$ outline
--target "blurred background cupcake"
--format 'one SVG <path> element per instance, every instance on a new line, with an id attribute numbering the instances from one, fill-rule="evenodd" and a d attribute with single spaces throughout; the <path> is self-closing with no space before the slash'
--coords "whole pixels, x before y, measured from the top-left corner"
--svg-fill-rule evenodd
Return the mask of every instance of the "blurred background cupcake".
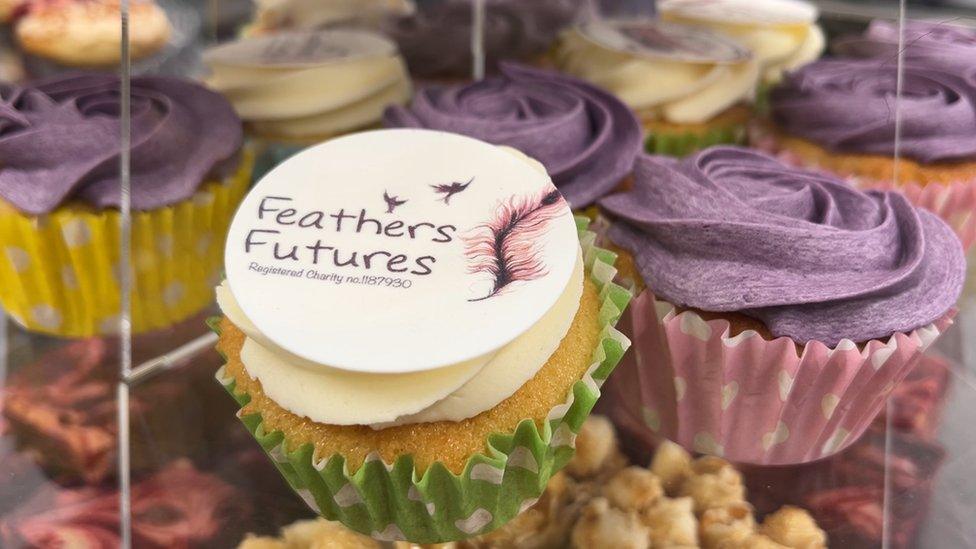
<path id="1" fill-rule="evenodd" d="M 22 3 L 13 22 L 16 43 L 25 55 L 28 72 L 35 78 L 49 76 L 69 70 L 116 71 L 121 61 L 121 5 L 119 0 L 28 0 Z M 196 68 L 194 52 L 190 46 L 196 39 L 200 25 L 200 17 L 194 9 L 171 0 L 158 3 L 154 0 L 135 0 L 129 4 L 129 50 L 133 73 L 188 74 Z"/>
<path id="2" fill-rule="evenodd" d="M 761 72 L 761 64 L 743 46 L 706 30 L 650 20 L 631 21 L 592 21 L 581 24 L 563 34 L 555 54 L 556 64 L 561 70 L 589 81 L 615 94 L 635 111 L 647 133 L 646 148 L 651 152 L 680 156 L 709 145 L 720 143 L 740 143 L 746 139 L 746 126 L 752 116 L 751 104 Z"/>
<path id="3" fill-rule="evenodd" d="M 817 24 L 818 11 L 815 5 L 803 0 L 723 0 L 704 2 L 700 0 L 663 0 L 658 6 L 661 18 L 666 21 L 705 27 L 734 39 L 751 51 L 761 66 L 763 82 L 777 82 L 784 72 L 793 70 L 820 57 L 825 45 L 824 33 Z"/>
<path id="4" fill-rule="evenodd" d="M 937 22 L 916 20 L 906 20 L 904 30 L 904 50 L 902 55 L 904 62 L 940 69 L 959 74 L 976 71 L 976 29 L 942 21 Z M 897 64 L 899 29 L 897 21 L 873 20 L 861 34 L 842 36 L 833 42 L 831 51 L 840 56 L 874 59 L 880 63 Z"/>
<path id="5" fill-rule="evenodd" d="M 412 15 L 391 19 L 382 29 L 398 44 L 414 77 L 426 81 L 454 82 L 471 80 L 474 71 L 472 43 L 476 3 L 466 0 L 447 0 L 424 4 Z M 518 0 L 487 0 L 483 3 L 484 31 L 483 35 L 484 67 L 486 74 L 497 73 L 501 60 L 516 61 L 526 64 L 546 66 L 550 64 L 549 51 L 560 31 L 574 22 L 581 16 L 585 4 L 584 0 L 540 0 L 529 2 Z"/>
<path id="6" fill-rule="evenodd" d="M 959 241 L 949 227 L 933 213 L 914 207 L 898 192 L 862 192 L 831 176 L 788 166 L 764 154 L 745 148 L 713 147 L 682 160 L 642 155 L 637 161 L 632 189 L 603 199 L 599 204 L 613 219 L 607 238 L 634 259 L 630 276 L 641 292 L 632 305 L 628 330 L 635 347 L 607 386 L 615 421 L 663 436 L 694 450 L 741 462 L 769 465 L 803 463 L 834 454 L 854 442 L 876 416 L 894 386 L 911 371 L 921 353 L 947 328 L 964 281 L 965 262 Z M 620 273 L 627 274 L 627 257 L 623 259 Z"/>
<path id="7" fill-rule="evenodd" d="M 657 7 L 662 20 L 703 27 L 734 39 L 749 50 L 760 65 L 761 74 L 756 102 L 760 111 L 765 111 L 767 88 L 781 79 L 784 72 L 793 70 L 820 57 L 825 47 L 825 38 L 822 30 L 817 24 L 818 8 L 813 4 L 804 0 L 724 0 L 703 2 L 699 0 L 663 0 Z"/>
<path id="8" fill-rule="evenodd" d="M 866 188 L 893 188 L 903 192 L 915 203 L 940 215 L 954 227 L 967 247 L 976 237 L 976 97 L 976 66 L 969 74 L 946 71 L 938 66 L 906 63 L 902 79 L 903 94 L 900 101 L 895 101 L 898 82 L 896 64 L 874 59 L 829 59 L 812 63 L 787 76 L 770 94 L 772 129 L 757 141 L 757 145 L 777 153 L 788 161 L 849 177 L 856 185 Z M 896 141 L 896 111 L 900 120 L 901 138 Z"/>
<path id="9" fill-rule="evenodd" d="M 542 162 L 559 190 L 575 210 L 585 208 L 617 187 L 629 174 L 634 161 L 641 148 L 641 131 L 638 121 L 625 105 L 612 95 L 583 81 L 553 72 L 514 64 L 502 64 L 499 75 L 469 84 L 446 87 L 434 86 L 420 90 L 409 107 L 395 106 L 387 109 L 384 120 L 387 127 L 413 127 L 455 132 L 496 144 L 510 146 Z"/>
<path id="10" fill-rule="evenodd" d="M 0 169 L 0 246 L 5 254 L 0 263 L 0 300 L 8 314 L 30 330 L 75 338 L 116 332 L 119 326 L 121 265 L 119 210 L 121 191 L 118 169 L 120 152 L 118 77 L 106 75 L 82 75 L 56 78 L 28 87 L 0 86 L 0 155 L 5 159 Z M 249 182 L 251 161 L 242 151 L 241 122 L 225 99 L 190 81 L 167 77 L 137 77 L 132 80 L 131 160 L 132 252 L 132 327 L 136 332 L 165 327 L 198 311 L 213 301 L 209 282 L 218 277 L 222 264 L 222 244 L 228 223 Z"/>
<path id="11" fill-rule="evenodd" d="M 407 103 L 413 90 L 404 63 L 394 43 L 381 35 L 367 30 L 333 29 L 320 31 L 296 31 L 240 40 L 211 48 L 203 55 L 211 74 L 206 83 L 229 100 L 245 123 L 248 134 L 255 143 L 259 158 L 255 176 L 260 176 L 279 162 L 305 147 L 336 136 L 379 126 L 384 109 L 388 106 Z"/>

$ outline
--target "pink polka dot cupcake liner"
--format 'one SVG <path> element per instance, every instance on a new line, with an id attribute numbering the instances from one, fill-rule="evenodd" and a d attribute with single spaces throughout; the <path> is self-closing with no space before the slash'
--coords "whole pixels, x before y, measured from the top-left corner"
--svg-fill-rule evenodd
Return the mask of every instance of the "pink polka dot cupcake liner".
<path id="1" fill-rule="evenodd" d="M 844 339 L 833 349 L 819 342 L 808 342 L 799 354 L 793 339 L 782 337 L 768 341 L 751 329 L 732 337 L 728 320 L 706 320 L 692 311 L 678 312 L 672 304 L 659 300 L 648 290 L 634 300 L 620 327 L 633 340 L 633 348 L 607 383 L 607 412 L 626 433 L 665 437 L 693 451 L 720 456 L 735 462 L 762 465 L 781 465 L 805 463 L 833 455 L 854 443 L 878 414 L 892 389 L 912 370 L 923 353 L 951 323 L 954 310 L 932 324 L 907 333 L 896 333 L 884 340 L 872 340 L 862 345 Z"/>

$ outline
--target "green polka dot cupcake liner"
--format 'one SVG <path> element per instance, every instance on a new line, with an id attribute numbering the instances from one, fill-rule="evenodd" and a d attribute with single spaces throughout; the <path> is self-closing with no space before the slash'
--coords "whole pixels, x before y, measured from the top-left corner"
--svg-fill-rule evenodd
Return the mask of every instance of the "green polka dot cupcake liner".
<path id="1" fill-rule="evenodd" d="M 389 464 L 373 453 L 358 470 L 351 472 L 342 455 L 316 456 L 311 443 L 293 449 L 281 431 L 268 432 L 259 413 L 239 416 L 295 492 L 323 517 L 340 522 L 356 531 L 384 541 L 407 540 L 416 543 L 439 543 L 459 540 L 495 530 L 537 501 L 552 475 L 568 463 L 574 452 L 575 437 L 600 395 L 600 388 L 629 347 L 630 341 L 614 327 L 632 297 L 630 292 L 614 282 L 616 254 L 594 246 L 595 234 L 587 230 L 588 219 L 576 217 L 588 276 L 599 287 L 601 336 L 586 374 L 573 385 L 564 402 L 552 409 L 540 429 L 532 419 L 522 420 L 514 431 L 494 433 L 487 440 L 487 452 L 471 455 L 459 475 L 437 461 L 422 474 L 418 474 L 411 455 L 404 455 Z M 250 397 L 236 390 L 235 383 L 221 368 L 216 377 L 242 408 Z M 217 319 L 211 319 L 210 326 L 218 331 Z"/>
<path id="2" fill-rule="evenodd" d="M 64 337 L 90 337 L 118 333 L 121 307 L 121 223 L 119 210 L 97 210 L 78 204 L 63 206 L 48 214 L 37 216 L 23 214 L 7 204 L 0 203 L 0 303 L 8 315 L 29 330 Z M 231 218 L 250 184 L 251 158 L 247 155 L 237 174 L 223 181 L 206 183 L 190 198 L 168 207 L 133 213 L 131 221 L 131 319 L 133 331 L 137 333 L 167 327 L 202 310 L 213 301 L 213 286 L 219 282 L 223 261 L 223 243 Z"/>

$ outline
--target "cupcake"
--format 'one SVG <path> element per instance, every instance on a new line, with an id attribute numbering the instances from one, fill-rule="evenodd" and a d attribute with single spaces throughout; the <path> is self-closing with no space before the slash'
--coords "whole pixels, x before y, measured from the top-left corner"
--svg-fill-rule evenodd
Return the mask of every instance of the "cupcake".
<path id="1" fill-rule="evenodd" d="M 24 2 L 23 14 L 16 19 L 15 36 L 20 46 L 26 53 L 65 66 L 72 67 L 112 69 L 121 63 L 121 9 L 119 0 L 40 0 Z M 171 38 L 172 28 L 165 12 L 153 0 L 137 0 L 129 4 L 129 51 L 132 60 L 137 61 L 151 56 L 160 51 Z"/>
<path id="2" fill-rule="evenodd" d="M 938 214 L 955 228 L 966 246 L 971 244 L 976 234 L 976 73 L 959 75 L 915 64 L 904 66 L 901 100 L 896 102 L 897 67 L 874 60 L 831 59 L 815 62 L 789 75 L 771 94 L 772 128 L 756 142 L 758 146 L 779 154 L 789 161 L 851 178 L 857 186 L 868 188 L 894 188 L 906 194 L 914 203 Z M 896 111 L 901 120 L 896 161 Z"/>
<path id="3" fill-rule="evenodd" d="M 225 95 L 245 122 L 247 131 L 261 152 L 259 174 L 304 147 L 335 136 L 379 125 L 383 111 L 388 105 L 405 103 L 410 98 L 411 86 L 404 63 L 393 43 L 381 35 L 365 30 L 336 29 L 324 31 L 300 31 L 242 40 L 217 46 L 207 51 L 203 57 L 211 72 L 207 85 Z"/>
<path id="4" fill-rule="evenodd" d="M 680 161 L 646 155 L 637 160 L 633 189 L 603 199 L 600 203 L 613 220 L 606 237 L 632 257 L 631 275 L 640 290 L 629 315 L 635 350 L 607 386 L 613 417 L 628 431 L 638 429 L 659 434 L 693 450 L 740 462 L 768 465 L 804 463 L 830 455 L 853 443 L 877 414 L 894 386 L 913 369 L 922 351 L 947 327 L 963 284 L 965 264 L 959 240 L 943 221 L 894 192 L 860 191 L 831 176 L 788 166 L 759 152 L 735 147 L 713 147 Z"/>
<path id="5" fill-rule="evenodd" d="M 662 20 L 703 27 L 734 39 L 752 52 L 762 71 L 761 81 L 765 84 L 778 82 L 785 71 L 791 71 L 820 57 L 825 45 L 824 33 L 816 23 L 818 12 L 816 6 L 804 0 L 721 0 L 704 3 L 699 0 L 665 0 L 657 6 Z"/>
<path id="6" fill-rule="evenodd" d="M 213 322 L 226 363 L 217 376 L 242 407 L 239 415 L 298 494 L 319 514 L 379 539 L 434 543 L 477 535 L 499 527 L 538 499 L 551 475 L 569 461 L 575 436 L 599 395 L 599 388 L 629 344 L 613 327 L 630 295 L 614 283 L 613 255 L 592 246 L 593 236 L 573 215 L 539 163 L 517 152 L 455 134 L 399 128 L 340 137 L 299 153 L 264 177 L 245 199 L 232 224 L 227 245 L 227 281 L 216 289 L 223 316 Z"/>
<path id="7" fill-rule="evenodd" d="M 976 68 L 976 29 L 945 22 L 929 22 L 917 20 L 908 20 L 904 26 L 904 50 L 902 55 L 904 62 L 932 68 L 937 68 L 957 74 L 961 74 Z M 899 26 L 897 22 L 884 20 L 873 20 L 861 35 L 853 35 L 842 37 L 834 42 L 832 49 L 838 55 L 850 57 L 868 58 L 893 65 L 897 64 L 899 37 Z"/>
<path id="8" fill-rule="evenodd" d="M 27 329 L 61 336 L 82 337 L 112 333 L 118 329 L 121 297 L 120 234 L 120 150 L 118 77 L 107 75 L 61 77 L 26 87 L 0 86 L 0 213 L 0 301 L 7 312 Z M 242 134 L 240 121 L 224 98 L 189 81 L 165 77 L 136 77 L 131 81 L 131 236 L 132 328 L 136 332 L 165 327 L 197 312 L 213 301 L 207 279 L 213 280 L 221 268 L 222 239 L 233 211 L 248 186 L 251 162 L 241 152 Z"/>
<path id="9" fill-rule="evenodd" d="M 635 111 L 648 135 L 646 147 L 649 151 L 676 156 L 682 156 L 700 148 L 717 143 L 736 143 L 745 140 L 746 125 L 753 113 L 750 105 L 760 73 L 760 65 L 744 47 L 705 30 L 648 20 L 635 21 L 593 21 L 582 24 L 563 34 L 555 54 L 557 66 L 564 71 L 589 81 L 614 93 Z"/>
<path id="10" fill-rule="evenodd" d="M 384 31 L 397 42 L 406 59 L 412 75 L 420 80 L 453 83 L 470 80 L 474 73 L 472 43 L 475 14 L 473 3 L 466 0 L 446 0 L 421 9 L 411 15 L 393 19 L 383 26 Z M 503 61 L 508 60 L 543 66 L 549 66 L 549 51 L 559 32 L 576 20 L 584 4 L 581 0 L 536 0 L 529 2 L 518 0 L 486 0 L 483 4 L 484 25 L 482 45 L 486 74 L 495 74 Z"/>
<path id="11" fill-rule="evenodd" d="M 559 190 L 574 209 L 586 208 L 619 185 L 629 174 L 635 158 L 640 151 L 642 138 L 639 123 L 627 107 L 612 95 L 584 82 L 552 72 L 511 64 L 502 64 L 500 75 L 469 84 L 449 87 L 432 87 L 420 90 L 409 107 L 394 106 L 387 109 L 383 120 L 387 127 L 424 128 L 458 133 L 499 145 L 510 146 L 542 162 Z"/>

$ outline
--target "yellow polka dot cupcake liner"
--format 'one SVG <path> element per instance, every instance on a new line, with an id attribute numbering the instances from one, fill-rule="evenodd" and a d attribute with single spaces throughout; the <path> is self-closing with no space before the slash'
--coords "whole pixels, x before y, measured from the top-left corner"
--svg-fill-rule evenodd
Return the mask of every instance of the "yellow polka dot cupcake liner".
<path id="1" fill-rule="evenodd" d="M 0 302 L 9 316 L 31 331 L 66 337 L 86 337 L 118 333 L 121 308 L 121 226 L 119 210 L 95 210 L 82 204 L 70 204 L 42 216 L 26 215 L 0 202 Z M 202 310 L 213 301 L 213 287 L 220 281 L 226 232 L 236 209 L 249 187 L 254 155 L 247 153 L 244 157 L 238 172 L 225 180 L 207 182 L 190 198 L 168 207 L 133 213 L 131 223 L 131 323 L 135 333 L 168 327 Z"/>

